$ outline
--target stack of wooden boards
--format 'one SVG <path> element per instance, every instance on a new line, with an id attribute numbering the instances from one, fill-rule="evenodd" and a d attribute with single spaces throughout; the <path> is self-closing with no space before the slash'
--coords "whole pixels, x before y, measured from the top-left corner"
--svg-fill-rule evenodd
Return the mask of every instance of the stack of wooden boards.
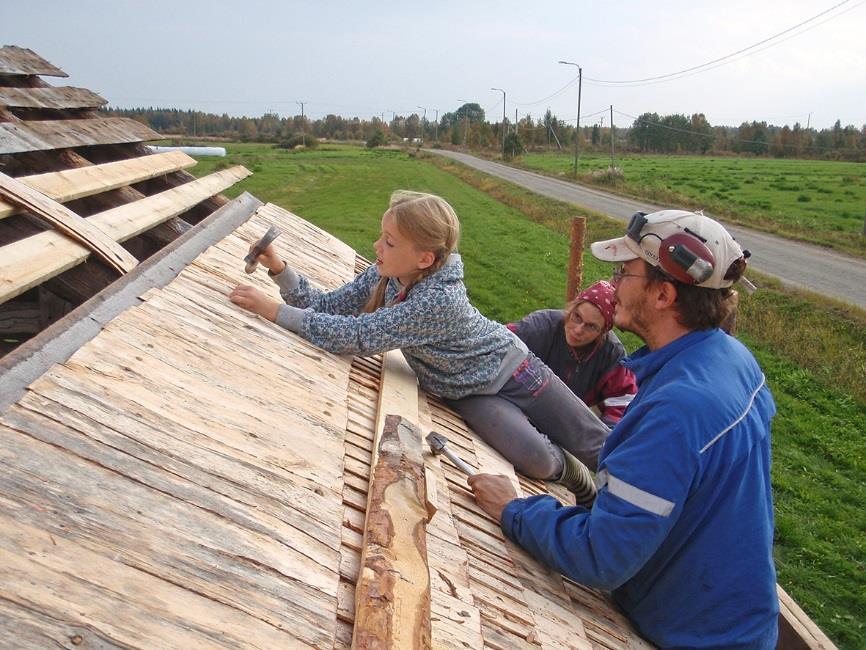
<path id="1" fill-rule="evenodd" d="M 12 46 L 0 47 L 0 322 L 1 354 L 43 329 L 166 245 L 226 202 L 221 192 L 250 173 L 238 165 L 197 180 L 185 171 L 196 162 L 181 152 L 153 154 L 141 143 L 161 137 L 135 120 L 102 116 L 97 110 L 107 102 L 87 89 L 49 86 L 41 76 L 66 77 L 65 73 L 29 50 Z"/>

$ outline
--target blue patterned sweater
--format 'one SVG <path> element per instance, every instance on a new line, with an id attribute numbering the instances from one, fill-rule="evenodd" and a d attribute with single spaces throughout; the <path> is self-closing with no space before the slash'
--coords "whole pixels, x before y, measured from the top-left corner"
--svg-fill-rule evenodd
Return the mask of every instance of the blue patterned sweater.
<path id="1" fill-rule="evenodd" d="M 324 292 L 312 286 L 306 278 L 299 275 L 297 283 L 287 281 L 289 276 L 285 272 L 273 277 L 287 305 L 305 309 L 298 333 L 314 344 L 333 353 L 368 356 L 400 348 L 424 390 L 449 399 L 458 399 L 472 394 L 497 392 L 501 384 L 526 355 L 526 347 L 503 325 L 486 318 L 469 302 L 463 282 L 463 264 L 459 255 L 453 253 L 442 268 L 413 286 L 404 300 L 371 313 L 360 312 L 381 277 L 376 266 L 372 265 L 349 283 L 331 292 Z M 390 279 L 386 290 L 386 304 L 395 300 L 402 288 L 395 279 Z"/>

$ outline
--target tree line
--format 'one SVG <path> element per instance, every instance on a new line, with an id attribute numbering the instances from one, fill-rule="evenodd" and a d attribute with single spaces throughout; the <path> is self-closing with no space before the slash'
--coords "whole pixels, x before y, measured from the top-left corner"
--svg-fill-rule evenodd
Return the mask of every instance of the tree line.
<path id="1" fill-rule="evenodd" d="M 627 126 L 604 126 L 604 118 L 593 124 L 582 124 L 578 133 L 573 124 L 560 119 L 549 110 L 537 120 L 528 114 L 513 122 L 508 119 L 492 123 L 487 121 L 484 110 L 476 103 L 466 103 L 454 111 L 443 113 L 438 120 L 425 120 L 416 113 L 406 116 L 391 113 L 391 120 L 385 120 L 385 114 L 370 119 L 348 118 L 332 114 L 314 120 L 300 115 L 285 118 L 271 112 L 258 117 L 241 117 L 167 108 L 103 109 L 106 114 L 132 118 L 167 136 L 214 137 L 251 142 L 295 143 L 299 134 L 318 139 L 383 143 L 390 142 L 423 142 L 434 147 L 437 143 L 465 146 L 471 149 L 499 149 L 502 145 L 504 127 L 508 147 L 532 150 L 570 149 L 578 136 L 582 150 L 607 152 L 613 136 L 615 152 L 703 154 L 744 154 L 782 158 L 812 158 L 866 161 L 866 127 L 843 126 L 839 120 L 829 129 L 805 128 L 799 124 L 780 126 L 755 121 L 735 126 L 712 126 L 703 113 L 664 115 L 647 112 L 637 117 Z"/>

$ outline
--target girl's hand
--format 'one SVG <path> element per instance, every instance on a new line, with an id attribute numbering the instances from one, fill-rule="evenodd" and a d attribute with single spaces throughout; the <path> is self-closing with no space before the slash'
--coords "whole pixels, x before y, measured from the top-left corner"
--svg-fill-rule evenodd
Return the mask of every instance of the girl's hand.
<path id="1" fill-rule="evenodd" d="M 270 270 L 272 274 L 276 275 L 283 271 L 286 265 L 282 259 L 277 253 L 272 243 L 267 246 L 264 248 L 257 258 L 258 262 Z M 254 244 L 250 246 L 249 252 L 252 252 Z"/>
<path id="2" fill-rule="evenodd" d="M 271 299 L 259 290 L 251 286 L 242 285 L 235 288 L 229 295 L 229 299 L 235 304 L 251 312 L 259 315 L 273 322 L 276 320 L 280 305 L 277 301 Z"/>

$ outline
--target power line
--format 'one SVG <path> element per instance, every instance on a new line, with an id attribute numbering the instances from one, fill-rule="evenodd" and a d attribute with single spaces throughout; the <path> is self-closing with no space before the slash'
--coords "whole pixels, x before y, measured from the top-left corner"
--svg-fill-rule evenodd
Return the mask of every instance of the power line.
<path id="1" fill-rule="evenodd" d="M 675 72 L 642 79 L 630 80 L 607 80 L 584 77 L 583 81 L 596 85 L 614 87 L 618 86 L 625 87 L 632 86 L 649 85 L 677 79 L 701 73 L 746 57 L 782 43 L 811 29 L 836 18 L 862 5 L 866 0 L 862 0 L 844 11 L 828 17 L 824 20 L 798 32 L 790 33 L 834 11 L 852 0 L 843 0 L 835 5 L 793 26 L 751 45 L 719 58 Z M 519 106 L 533 106 L 547 101 L 561 94 L 572 86 L 578 81 L 579 76 L 575 76 L 569 82 L 553 93 L 541 99 L 531 102 L 511 102 Z M 786 34 L 790 34 L 787 38 L 775 40 Z M 763 45 L 760 49 L 754 50 Z"/>
<path id="2" fill-rule="evenodd" d="M 688 73 L 696 73 L 703 70 L 703 68 L 712 69 L 710 66 L 716 67 L 715 64 L 730 63 L 729 59 L 747 52 L 776 39 L 814 21 L 846 4 L 852 0 L 843 0 L 835 5 L 791 27 L 746 47 L 729 54 L 704 63 L 699 65 L 690 67 L 679 71 L 647 78 L 631 80 L 609 80 L 586 78 L 588 82 L 605 85 L 635 85 L 666 80 L 682 76 L 687 76 Z M 846 12 L 842 12 L 827 19 L 835 18 Z M 849 10 L 864 3 L 860 2 Z"/>
<path id="3" fill-rule="evenodd" d="M 769 148 L 771 146 L 778 146 L 790 148 L 797 148 L 835 151 L 841 153 L 863 153 L 856 149 L 842 149 L 831 147 L 827 147 L 816 145 L 799 145 L 795 144 L 775 143 L 766 141 L 748 140 L 737 138 L 732 138 L 731 142 L 736 143 L 765 145 Z M 674 127 L 657 122 L 655 122 L 638 117 L 616 110 L 613 111 L 619 115 L 631 118 L 638 122 L 649 125 L 656 126 L 668 130 L 681 133 L 715 139 L 716 133 L 707 133 Z M 713 127 L 710 125 L 712 129 L 719 128 L 727 129 L 735 127 Z M 809 133 L 804 128 L 803 133 Z"/>

